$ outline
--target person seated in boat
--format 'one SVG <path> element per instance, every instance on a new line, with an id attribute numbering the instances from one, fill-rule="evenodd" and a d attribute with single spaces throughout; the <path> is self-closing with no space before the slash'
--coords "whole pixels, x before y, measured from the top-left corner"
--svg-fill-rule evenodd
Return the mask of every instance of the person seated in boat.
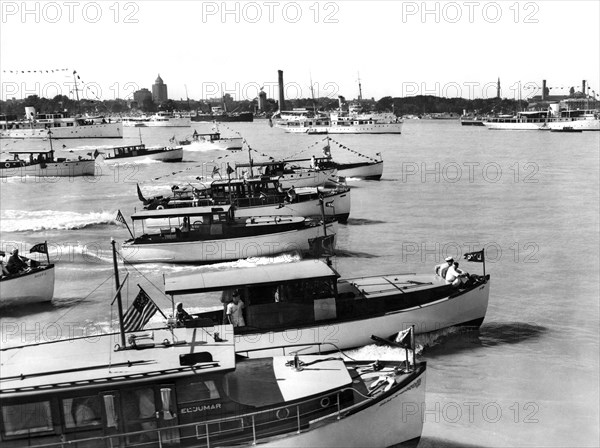
<path id="1" fill-rule="evenodd" d="M 181 327 L 185 326 L 185 322 L 193 320 L 192 316 L 191 316 L 184 310 L 183 306 L 184 305 L 180 302 L 176 304 L 176 312 L 175 316 L 176 320 L 177 327 Z"/>
<path id="2" fill-rule="evenodd" d="M 18 253 L 18 249 L 13 249 L 13 250 L 7 264 L 6 268 L 10 274 L 17 274 L 24 271 L 28 269 L 27 263 L 20 257 Z"/>
<path id="3" fill-rule="evenodd" d="M 435 270 L 436 275 L 437 275 L 443 279 L 447 278 L 446 277 L 447 272 L 450 266 L 454 264 L 454 259 L 451 257 L 447 257 L 446 259 L 445 257 L 445 262 L 440 264 L 436 265 Z"/>
<path id="4" fill-rule="evenodd" d="M 287 192 L 287 196 L 286 200 L 291 203 L 295 201 L 296 197 L 296 193 L 293 185 Z"/>
<path id="5" fill-rule="evenodd" d="M 449 266 L 446 273 L 445 279 L 447 284 L 451 284 L 455 287 L 460 287 L 467 282 L 468 277 L 468 273 L 465 272 L 460 269 L 458 262 L 453 262 Z"/>
<path id="6" fill-rule="evenodd" d="M 188 217 L 184 217 L 182 226 L 180 228 L 181 232 L 189 232 L 190 230 L 190 224 L 189 219 Z"/>
<path id="7" fill-rule="evenodd" d="M 311 158 L 311 163 L 310 167 L 313 169 L 315 169 L 317 168 L 317 164 L 316 159 L 314 155 L 312 155 Z"/>
<path id="8" fill-rule="evenodd" d="M 232 326 L 236 327 L 240 327 L 245 326 L 245 321 L 242 313 L 244 308 L 244 303 L 241 299 L 239 290 L 234 290 L 232 297 L 232 301 L 227 305 L 227 309 L 226 314 L 229 322 Z"/>

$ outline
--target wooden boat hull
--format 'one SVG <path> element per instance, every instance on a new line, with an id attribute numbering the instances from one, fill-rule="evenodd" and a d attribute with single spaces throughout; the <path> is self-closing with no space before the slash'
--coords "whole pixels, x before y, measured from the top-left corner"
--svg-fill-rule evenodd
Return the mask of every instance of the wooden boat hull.
<path id="1" fill-rule="evenodd" d="M 344 177 L 364 179 L 369 180 L 380 180 L 383 172 L 383 161 L 379 161 L 375 162 L 370 162 L 350 164 L 337 164 L 338 171 L 336 175 Z"/>
<path id="2" fill-rule="evenodd" d="M 27 176 L 50 177 L 63 177 L 90 176 L 95 175 L 96 162 L 93 160 L 83 160 L 81 161 L 75 161 L 53 162 L 42 164 L 27 165 L 19 167 L 8 167 L 0 166 L 0 177 L 11 177 L 16 176 L 23 177 Z"/>
<path id="3" fill-rule="evenodd" d="M 235 213 L 237 218 L 246 219 L 255 216 L 287 216 L 310 217 L 321 218 L 321 209 L 319 199 L 312 199 L 302 202 L 285 203 L 276 204 L 258 205 L 246 207 L 236 207 Z M 339 221 L 346 222 L 350 214 L 351 204 L 351 192 L 349 190 L 343 192 L 325 195 L 325 200 L 330 206 L 324 207 L 325 216 L 331 218 L 335 218 Z"/>
<path id="4" fill-rule="evenodd" d="M 214 141 L 200 139 L 195 143 L 205 150 L 241 150 L 243 146 L 243 137 L 233 137 L 231 138 L 222 138 L 218 140 L 212 140 Z"/>
<path id="5" fill-rule="evenodd" d="M 108 165 L 112 165 L 130 163 L 134 163 L 146 160 L 152 160 L 164 162 L 181 162 L 183 159 L 183 147 L 178 147 L 176 148 L 171 148 L 167 150 L 153 153 L 149 153 L 136 156 L 113 158 L 103 158 L 104 162 Z"/>
<path id="6" fill-rule="evenodd" d="M 113 123 L 95 124 L 64 127 L 51 127 L 52 138 L 57 139 L 97 138 L 123 138 L 123 126 L 121 122 L 115 122 Z M 48 138 L 48 129 L 44 128 L 25 128 L 23 129 L 9 129 L 0 131 L 0 138 L 13 139 L 44 139 Z"/>
<path id="7" fill-rule="evenodd" d="M 3 277 L 0 281 L 0 306 L 20 306 L 34 303 L 47 302 L 52 300 L 54 293 L 55 276 L 54 265 L 35 269 L 30 272 L 14 277 Z"/>
<path id="8" fill-rule="evenodd" d="M 337 170 L 335 169 L 316 170 L 308 169 L 303 169 L 290 173 L 281 175 L 278 180 L 283 189 L 288 189 L 294 187 L 294 188 L 309 187 L 316 187 L 322 185 L 332 177 L 337 174 Z"/>
<path id="9" fill-rule="evenodd" d="M 482 323 L 487 311 L 490 287 L 490 280 L 474 288 L 458 295 L 443 298 L 433 302 L 398 311 L 346 321 L 329 321 L 299 328 L 295 327 L 267 332 L 236 335 L 236 351 L 243 353 L 247 350 L 265 349 L 258 352 L 249 352 L 250 356 L 261 356 L 275 354 L 269 347 L 284 345 L 322 343 L 332 343 L 342 349 L 354 348 L 370 344 L 372 334 L 385 337 L 392 335 L 415 324 L 415 334 L 424 334 L 454 326 L 469 325 L 477 326 Z M 316 352 L 319 348 L 313 345 L 312 350 L 308 349 L 302 353 Z M 392 299 L 401 300 L 401 296 Z"/>
<path id="10" fill-rule="evenodd" d="M 237 260 L 252 257 L 265 257 L 287 252 L 298 251 L 305 253 L 309 251 L 309 240 L 323 235 L 323 226 L 315 225 L 296 230 L 237 238 L 196 241 L 167 242 L 138 244 L 127 242 L 123 243 L 122 248 L 123 257 L 130 263 L 212 263 Z M 327 224 L 327 234 L 334 234 L 336 229 L 336 223 Z"/>
<path id="11" fill-rule="evenodd" d="M 413 441 L 417 442 L 421 436 L 423 427 L 423 420 L 420 407 L 425 401 L 426 375 L 425 371 L 418 371 L 410 382 L 400 390 L 376 403 L 356 413 L 347 415 L 336 421 L 326 420 L 313 424 L 305 431 L 261 443 L 260 446 L 277 448 L 314 447 L 354 447 L 358 448 L 369 447 L 390 447 Z"/>

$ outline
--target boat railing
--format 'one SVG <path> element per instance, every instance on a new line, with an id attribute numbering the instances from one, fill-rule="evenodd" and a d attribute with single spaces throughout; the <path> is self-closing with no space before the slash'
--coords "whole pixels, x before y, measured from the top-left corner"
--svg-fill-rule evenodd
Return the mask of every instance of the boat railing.
<path id="1" fill-rule="evenodd" d="M 316 422 L 328 420 L 340 420 L 343 416 L 364 405 L 365 401 L 380 393 L 378 392 L 367 395 L 351 385 L 330 393 L 297 402 L 290 405 L 283 405 L 262 410 L 202 421 L 155 428 L 146 430 L 125 432 L 109 435 L 69 440 L 47 444 L 35 445 L 39 448 L 49 448 L 79 446 L 88 443 L 103 441 L 106 446 L 121 446 L 118 439 L 127 440 L 127 447 L 156 447 L 171 446 L 175 443 L 180 443 L 187 439 L 196 446 L 212 447 L 213 439 L 215 446 L 220 446 L 224 443 L 231 444 L 252 442 L 255 446 L 260 438 L 271 437 L 293 432 L 300 434 Z M 186 429 L 193 429 L 192 434 L 183 436 L 179 432 Z M 355 400 L 347 400 L 342 395 L 352 393 Z M 218 437 L 228 437 L 225 442 Z M 312 405 L 306 410 L 308 404 Z"/>

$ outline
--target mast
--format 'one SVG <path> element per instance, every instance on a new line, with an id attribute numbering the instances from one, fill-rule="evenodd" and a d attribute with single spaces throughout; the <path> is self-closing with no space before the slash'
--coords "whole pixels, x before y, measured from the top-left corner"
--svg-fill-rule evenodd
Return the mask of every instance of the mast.
<path id="1" fill-rule="evenodd" d="M 192 110 L 190 108 L 190 103 L 187 89 L 187 85 L 184 84 L 184 86 L 186 93 L 186 98 L 188 107 L 188 111 Z"/>
<path id="2" fill-rule="evenodd" d="M 310 84 L 311 94 L 313 106 L 313 112 L 316 118 L 317 113 L 314 92 L 314 88 L 312 80 L 312 75 L 309 75 L 310 79 Z"/>
<path id="3" fill-rule="evenodd" d="M 111 238 L 111 242 L 113 255 L 113 263 L 115 280 L 115 284 L 117 291 L 117 299 L 119 320 L 121 343 L 121 345 L 124 349 L 126 347 L 125 334 L 123 312 L 121 293 L 121 287 L 119 279 L 119 275 L 117 262 L 116 249 L 116 244 L 115 240 Z"/>

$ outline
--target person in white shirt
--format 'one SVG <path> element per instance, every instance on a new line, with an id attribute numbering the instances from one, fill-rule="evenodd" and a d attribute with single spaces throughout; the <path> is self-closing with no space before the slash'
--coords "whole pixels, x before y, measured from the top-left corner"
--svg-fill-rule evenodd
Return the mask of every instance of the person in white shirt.
<path id="1" fill-rule="evenodd" d="M 244 302 L 240 298 L 239 290 L 233 293 L 233 301 L 228 304 L 226 313 L 230 324 L 237 327 L 245 326 L 245 322 L 243 316 L 242 311 L 244 308 Z"/>
<path id="2" fill-rule="evenodd" d="M 458 287 L 467 281 L 468 274 L 461 270 L 458 266 L 459 266 L 458 262 L 454 262 L 450 264 L 450 265 L 446 273 L 445 279 L 447 284 L 451 284 L 454 286 Z"/>
<path id="3" fill-rule="evenodd" d="M 443 279 L 446 279 L 446 275 L 449 268 L 454 262 L 453 258 L 451 257 L 447 257 L 446 259 L 445 257 L 445 262 L 435 266 L 435 273 Z"/>

